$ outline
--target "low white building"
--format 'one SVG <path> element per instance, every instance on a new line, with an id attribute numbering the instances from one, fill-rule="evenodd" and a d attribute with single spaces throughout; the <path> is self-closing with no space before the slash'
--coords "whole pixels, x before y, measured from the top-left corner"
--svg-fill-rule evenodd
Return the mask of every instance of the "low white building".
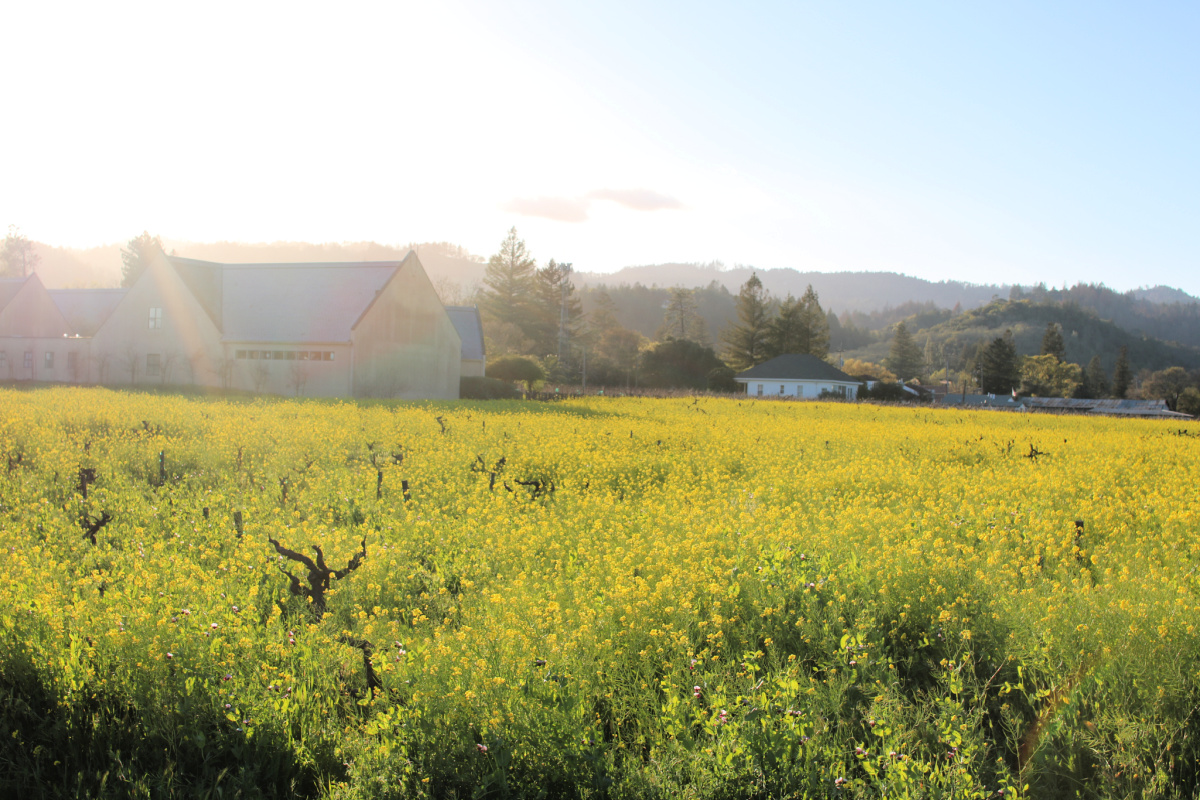
<path id="1" fill-rule="evenodd" d="M 767 361 L 737 375 L 734 380 L 746 387 L 746 394 L 752 397 L 790 397 L 816 399 L 824 392 L 852 400 L 856 398 L 860 382 L 821 359 L 808 354 L 786 354 Z"/>

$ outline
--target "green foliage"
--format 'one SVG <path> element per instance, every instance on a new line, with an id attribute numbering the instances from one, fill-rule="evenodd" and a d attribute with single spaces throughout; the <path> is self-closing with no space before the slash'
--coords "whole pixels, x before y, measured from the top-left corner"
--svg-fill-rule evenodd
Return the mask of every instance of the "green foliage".
<path id="1" fill-rule="evenodd" d="M 810 283 L 801 299 L 797 300 L 790 295 L 781 303 L 778 314 L 770 322 L 767 334 L 766 350 L 768 358 L 786 354 L 810 354 L 822 359 L 827 358 L 830 340 L 830 334 L 828 318 L 821 307 L 816 293 Z"/>
<path id="2" fill-rule="evenodd" d="M 40 260 L 40 256 L 35 252 L 32 242 L 22 234 L 19 228 L 14 225 L 10 225 L 6 236 L 0 248 L 0 276 L 19 277 L 24 277 L 35 270 Z"/>
<path id="3" fill-rule="evenodd" d="M 1042 397 L 1073 397 L 1083 381 L 1083 373 L 1079 365 L 1061 361 L 1053 352 L 1036 356 L 1028 356 L 1021 360 L 1021 393 Z"/>
<path id="4" fill-rule="evenodd" d="M 880 381 L 870 388 L 863 384 L 858 391 L 858 399 L 865 400 L 894 403 L 905 402 L 911 402 L 917 399 L 912 394 L 906 391 L 901 383 Z"/>
<path id="5" fill-rule="evenodd" d="M 165 252 L 160 238 L 145 232 L 130 240 L 121 252 L 122 266 L 122 287 L 132 286 L 153 260 Z"/>
<path id="6" fill-rule="evenodd" d="M 978 367 L 980 380 L 983 392 L 995 394 L 1007 394 L 1019 387 L 1021 383 L 1020 367 L 1011 332 L 1006 332 L 1004 336 L 995 338 L 980 354 Z"/>
<path id="7" fill-rule="evenodd" d="M 480 294 L 480 307 L 489 319 L 489 334 L 495 342 L 499 339 L 501 352 L 511 352 L 514 347 L 525 351 L 533 335 L 536 322 L 532 300 L 534 295 L 536 262 L 528 252 L 524 240 L 518 238 L 516 228 L 512 227 L 502 242 L 499 251 L 489 258 L 484 279 L 484 287 Z"/>
<path id="8" fill-rule="evenodd" d="M 518 399 L 521 393 L 510 382 L 489 377 L 468 376 L 460 378 L 460 399 L 468 400 Z"/>
<path id="9" fill-rule="evenodd" d="M 886 365 L 893 372 L 904 382 L 924 374 L 924 360 L 923 353 L 914 340 L 903 321 L 896 325 Z"/>
<path id="10" fill-rule="evenodd" d="M 737 319 L 723 333 L 722 338 L 726 346 L 725 353 L 727 363 L 736 371 L 743 371 L 768 359 L 766 343 L 768 328 L 769 299 L 761 281 L 753 272 L 742 288 L 736 300 Z"/>
<path id="11" fill-rule="evenodd" d="M 715 370 L 726 366 L 711 348 L 686 339 L 669 338 L 664 341 L 655 343 L 642 354 L 642 385 L 651 388 L 679 388 L 708 389 L 710 375 Z"/>
<path id="12" fill-rule="evenodd" d="M 1179 399 L 1185 389 L 1195 386 L 1196 382 L 1194 377 L 1181 367 L 1172 367 L 1152 374 L 1145 380 L 1142 389 L 1143 395 L 1149 399 L 1161 399 L 1166 401 L 1170 409 L 1176 410 Z"/>
<path id="13" fill-rule="evenodd" d="M 534 273 L 534 290 L 535 302 L 532 319 L 527 326 L 533 345 L 532 352 L 540 356 L 555 355 L 561 368 L 576 362 L 572 349 L 582 328 L 582 307 L 574 285 L 571 279 L 572 265 L 568 263 L 559 263 L 552 259 L 545 266 Z"/>
<path id="14" fill-rule="evenodd" d="M 1041 355 L 1052 355 L 1056 360 L 1061 361 L 1065 360 L 1066 356 L 1066 349 L 1062 334 L 1061 327 L 1056 323 L 1048 323 L 1041 344 Z"/>
<path id="15" fill-rule="evenodd" d="M 1115 398 L 1126 398 L 1132 385 L 1133 375 L 1128 346 L 1121 346 L 1113 374 L 1112 387 L 1112 393 Z"/>
<path id="16" fill-rule="evenodd" d="M 705 322 L 699 313 L 695 293 L 691 290 L 680 287 L 669 289 L 669 295 L 663 309 L 663 321 L 658 333 L 661 338 L 688 341 L 700 344 L 708 340 Z"/>
<path id="17" fill-rule="evenodd" d="M 1194 416 L 1200 416 L 1200 389 L 1193 386 L 1189 386 L 1182 391 L 1177 402 L 1176 411 Z"/>
<path id="18" fill-rule="evenodd" d="M 742 385 L 735 380 L 736 372 L 730 367 L 726 366 L 723 366 L 712 369 L 708 376 L 707 388 L 711 391 L 726 393 L 738 393 L 744 391 Z"/>
<path id="19" fill-rule="evenodd" d="M 1108 394 L 1109 389 L 1108 382 L 1100 357 L 1096 355 L 1090 360 L 1083 373 L 1083 379 L 1075 394 L 1076 397 L 1094 399 L 1105 398 Z"/>
<path id="20" fill-rule="evenodd" d="M 489 362 L 486 367 L 486 377 L 512 383 L 523 383 L 528 390 L 535 383 L 545 380 L 545 371 L 535 360 L 521 356 L 504 356 Z"/>

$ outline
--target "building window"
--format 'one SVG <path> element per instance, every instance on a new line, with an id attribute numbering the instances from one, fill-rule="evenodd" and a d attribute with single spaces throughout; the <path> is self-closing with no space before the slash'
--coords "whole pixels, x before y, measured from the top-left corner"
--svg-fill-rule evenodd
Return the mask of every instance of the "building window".
<path id="1" fill-rule="evenodd" d="M 26 369 L 32 369 L 33 365 L 33 351 L 26 351 L 24 354 L 23 364 Z"/>
<path id="2" fill-rule="evenodd" d="M 54 369 L 54 353 L 50 351 L 44 352 L 44 369 Z"/>
<path id="3" fill-rule="evenodd" d="M 148 325 L 149 329 L 162 329 L 162 307 L 151 307 L 149 310 Z"/>
<path id="4" fill-rule="evenodd" d="M 762 397 L 763 393 L 763 385 L 761 384 L 757 384 L 757 395 Z"/>
<path id="5" fill-rule="evenodd" d="M 779 394 L 784 396 L 785 392 L 785 385 L 780 384 Z"/>
<path id="6" fill-rule="evenodd" d="M 147 354 L 146 359 L 146 372 L 147 376 L 159 376 L 161 373 L 161 359 L 160 354 Z"/>

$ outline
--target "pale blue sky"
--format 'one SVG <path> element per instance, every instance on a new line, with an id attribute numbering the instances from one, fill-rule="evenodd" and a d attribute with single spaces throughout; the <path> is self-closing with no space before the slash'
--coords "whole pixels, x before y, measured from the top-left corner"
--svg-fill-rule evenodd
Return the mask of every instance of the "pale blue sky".
<path id="1" fill-rule="evenodd" d="M 9 157 L 0 218 L 49 243 L 84 245 L 122 241 L 146 228 L 171 239 L 453 241 L 486 256 L 514 224 L 538 257 L 573 261 L 580 269 L 609 270 L 630 264 L 709 260 L 806 270 L 894 270 L 934 279 L 1055 284 L 1097 280 L 1120 289 L 1163 282 L 1200 296 L 1200 91 L 1200 4 L 1030 3 L 655 3 L 463 2 L 434 4 L 215 3 L 176 11 L 161 4 L 42 4 L 14 12 L 13 25 L 27 34 L 0 54 L 9 108 L 24 108 L 20 123 L 0 127 L 0 143 Z"/>

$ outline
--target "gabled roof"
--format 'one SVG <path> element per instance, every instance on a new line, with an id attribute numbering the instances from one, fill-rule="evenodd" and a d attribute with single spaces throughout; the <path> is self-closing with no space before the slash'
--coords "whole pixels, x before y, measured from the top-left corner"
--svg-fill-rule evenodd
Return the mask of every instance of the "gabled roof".
<path id="1" fill-rule="evenodd" d="M 485 356 L 485 347 L 480 316 L 477 306 L 446 306 L 445 309 L 462 342 L 462 358 L 470 360 L 483 360 Z"/>
<path id="2" fill-rule="evenodd" d="M 54 289 L 47 292 L 71 329 L 72 334 L 91 337 L 109 316 L 126 293 L 128 289 Z"/>
<path id="3" fill-rule="evenodd" d="M 27 278 L 4 278 L 0 280 L 0 309 L 3 309 L 7 304 L 19 291 L 24 284 Z"/>
<path id="4" fill-rule="evenodd" d="M 857 384 L 859 381 L 821 359 L 809 354 L 786 354 L 774 358 L 740 373 L 736 376 L 736 380 L 802 380 L 833 381 Z"/>
<path id="5" fill-rule="evenodd" d="M 224 340 L 239 342 L 348 342 L 356 322 L 401 265 L 400 261 L 334 264 L 221 264 L 219 320 Z"/>
<path id="6" fill-rule="evenodd" d="M 168 259 L 184 282 L 208 315 L 218 330 L 223 330 L 222 319 L 222 307 L 223 265 L 215 263 L 173 256 L 169 256 Z"/>

